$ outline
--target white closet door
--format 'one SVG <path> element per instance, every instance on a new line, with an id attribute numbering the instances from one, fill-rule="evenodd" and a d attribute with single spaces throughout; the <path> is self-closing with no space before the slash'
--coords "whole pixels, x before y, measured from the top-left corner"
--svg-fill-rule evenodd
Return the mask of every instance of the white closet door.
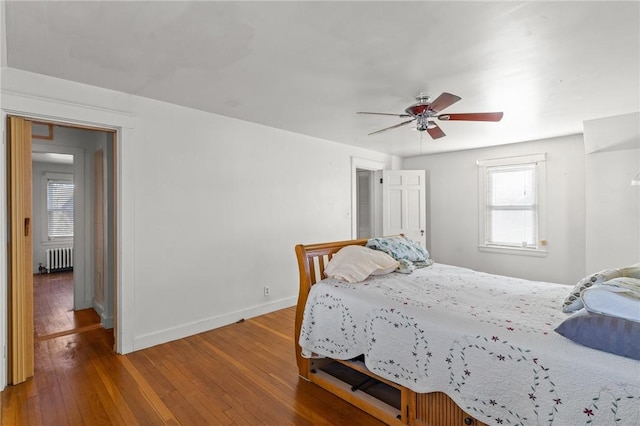
<path id="1" fill-rule="evenodd" d="M 387 236 L 392 235 L 402 234 L 426 247 L 426 237 L 425 233 L 426 221 L 426 195 L 425 170 L 384 170 L 383 175 L 383 235 Z"/>

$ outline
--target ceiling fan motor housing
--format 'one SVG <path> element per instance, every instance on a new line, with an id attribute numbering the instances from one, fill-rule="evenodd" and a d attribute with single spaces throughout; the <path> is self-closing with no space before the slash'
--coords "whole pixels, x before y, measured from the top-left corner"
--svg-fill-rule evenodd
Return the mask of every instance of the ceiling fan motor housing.
<path id="1" fill-rule="evenodd" d="M 423 115 L 432 115 L 433 113 L 434 112 L 429 109 L 430 104 L 426 103 L 419 103 L 412 105 L 405 110 L 406 113 L 412 116 L 417 117 Z"/>

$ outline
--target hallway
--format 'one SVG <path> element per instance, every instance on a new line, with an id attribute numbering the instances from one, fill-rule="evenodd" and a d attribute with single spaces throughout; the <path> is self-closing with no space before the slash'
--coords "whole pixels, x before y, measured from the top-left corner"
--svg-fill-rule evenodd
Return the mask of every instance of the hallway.
<path id="1" fill-rule="evenodd" d="M 101 328 L 99 315 L 92 309 L 86 309 L 77 311 L 73 311 L 73 272 L 59 272 L 48 274 L 34 274 L 33 280 L 34 286 L 34 336 L 35 342 L 46 340 L 70 334 L 78 333 L 94 329 Z"/>

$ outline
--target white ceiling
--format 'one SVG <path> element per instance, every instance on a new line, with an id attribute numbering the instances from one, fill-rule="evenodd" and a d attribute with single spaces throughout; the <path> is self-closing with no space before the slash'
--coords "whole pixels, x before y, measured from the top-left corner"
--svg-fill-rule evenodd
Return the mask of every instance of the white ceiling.
<path id="1" fill-rule="evenodd" d="M 640 1 L 535 2 L 433 1 L 411 2 L 243 2 L 193 1 L 171 2 L 68 2 L 6 1 L 7 66 L 151 98 L 295 132 L 401 156 L 465 149 L 580 133 L 584 120 L 640 111 Z M 372 136 L 366 134 L 404 121 L 393 117 L 356 115 L 356 110 L 402 113 L 421 91 L 436 96 L 446 91 L 463 98 L 444 112 L 505 111 L 500 123 L 438 122 L 448 137 L 436 140 L 407 126 Z"/>

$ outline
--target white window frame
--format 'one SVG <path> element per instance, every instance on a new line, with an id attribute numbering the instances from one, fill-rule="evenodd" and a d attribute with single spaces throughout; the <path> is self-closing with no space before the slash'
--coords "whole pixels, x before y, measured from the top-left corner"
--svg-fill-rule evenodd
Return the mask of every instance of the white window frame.
<path id="1" fill-rule="evenodd" d="M 478 247 L 479 251 L 486 252 L 543 257 L 547 255 L 546 224 L 546 153 L 482 160 L 477 161 L 479 177 L 479 238 Z M 494 244 L 487 241 L 488 233 L 488 207 L 487 203 L 488 195 L 488 169 L 494 167 L 501 167 L 516 166 L 530 164 L 535 165 L 536 209 L 535 215 L 537 222 L 536 230 L 537 234 L 534 239 L 535 244 L 524 247 L 522 246 Z"/>
<path id="2" fill-rule="evenodd" d="M 48 181 L 51 180 L 70 181 L 74 183 L 73 174 L 66 173 L 44 172 L 42 176 L 42 182 L 43 204 L 44 208 L 42 214 L 42 241 L 43 245 L 58 245 L 61 243 L 73 243 L 74 239 L 74 236 L 66 237 L 56 237 L 50 238 L 49 235 L 48 204 Z M 75 233 L 75 227 L 74 229 L 74 235 Z M 75 197 L 75 190 L 74 195 Z"/>

